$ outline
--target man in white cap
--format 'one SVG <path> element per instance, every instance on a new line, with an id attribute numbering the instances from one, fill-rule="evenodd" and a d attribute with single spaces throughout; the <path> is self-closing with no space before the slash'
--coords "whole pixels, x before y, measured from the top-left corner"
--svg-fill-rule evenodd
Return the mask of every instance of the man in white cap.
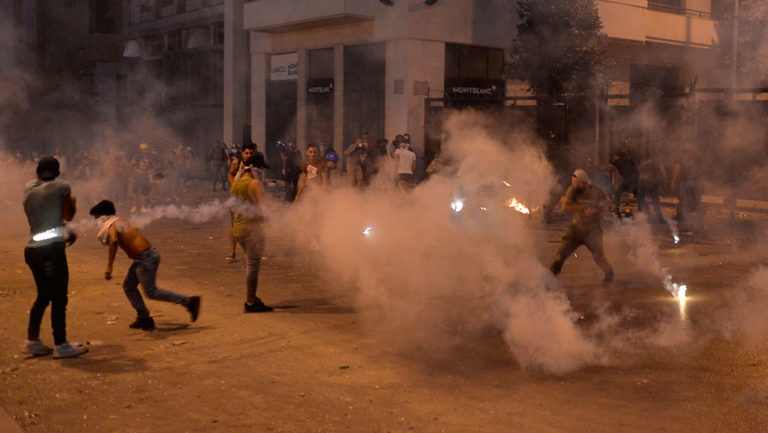
<path id="1" fill-rule="evenodd" d="M 603 232 L 601 226 L 601 217 L 603 213 L 610 211 L 610 202 L 605 192 L 597 186 L 593 186 L 587 172 L 581 169 L 576 169 L 572 175 L 571 184 L 563 198 L 562 211 L 573 213 L 572 222 L 564 237 L 555 259 L 549 269 L 558 276 L 565 261 L 579 246 L 584 245 L 589 249 L 595 261 L 604 273 L 604 282 L 610 282 L 613 278 L 613 269 L 605 257 L 603 245 Z"/>

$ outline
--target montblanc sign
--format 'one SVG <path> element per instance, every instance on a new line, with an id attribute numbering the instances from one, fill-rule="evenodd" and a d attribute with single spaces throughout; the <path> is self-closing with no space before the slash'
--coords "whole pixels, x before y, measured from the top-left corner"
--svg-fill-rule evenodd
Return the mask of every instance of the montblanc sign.
<path id="1" fill-rule="evenodd" d="M 504 97 L 504 80 L 490 80 L 468 79 L 466 80 L 454 80 L 450 82 L 446 82 L 445 91 L 446 98 L 463 99 L 491 99 Z"/>
<path id="2" fill-rule="evenodd" d="M 309 79 L 307 82 L 307 93 L 315 95 L 325 95 L 332 94 L 334 85 L 333 78 L 326 78 L 324 79 Z"/>

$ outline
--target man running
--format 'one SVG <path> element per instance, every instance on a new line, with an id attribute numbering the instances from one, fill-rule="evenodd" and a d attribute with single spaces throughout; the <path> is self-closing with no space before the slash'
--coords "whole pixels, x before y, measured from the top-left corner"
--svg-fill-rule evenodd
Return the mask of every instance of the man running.
<path id="1" fill-rule="evenodd" d="M 601 226 L 601 216 L 609 210 L 609 201 L 605 192 L 597 186 L 593 186 L 587 172 L 581 169 L 576 169 L 572 175 L 571 184 L 563 198 L 562 210 L 573 214 L 572 222 L 563 239 L 555 260 L 550 267 L 551 272 L 555 275 L 559 274 L 565 261 L 579 246 L 584 245 L 591 251 L 594 260 L 603 271 L 605 283 L 611 282 L 614 276 L 613 269 L 605 257 L 603 245 L 603 232 Z"/>
<path id="2" fill-rule="evenodd" d="M 187 296 L 161 289 L 156 286 L 156 275 L 160 260 L 160 254 L 140 232 L 128 222 L 115 216 L 116 212 L 113 202 L 107 200 L 103 200 L 90 209 L 90 214 L 96 218 L 98 229 L 98 239 L 105 245 L 109 245 L 107 266 L 104 276 L 109 281 L 112 277 L 113 265 L 118 246 L 122 248 L 133 262 L 123 282 L 123 288 L 126 296 L 137 313 L 137 319 L 129 325 L 130 328 L 148 330 L 154 329 L 155 324 L 148 310 L 138 289 L 138 284 L 141 283 L 145 295 L 151 299 L 179 304 L 183 305 L 190 312 L 192 322 L 196 321 L 200 311 L 200 296 Z"/>

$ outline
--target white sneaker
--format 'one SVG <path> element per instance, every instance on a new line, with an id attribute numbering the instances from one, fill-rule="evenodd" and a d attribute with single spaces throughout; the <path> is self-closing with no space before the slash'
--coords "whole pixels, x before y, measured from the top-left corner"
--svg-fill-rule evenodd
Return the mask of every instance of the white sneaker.
<path id="1" fill-rule="evenodd" d="M 37 339 L 38 340 L 27 340 L 22 351 L 25 353 L 37 356 L 43 356 L 51 354 L 53 351 L 53 349 L 43 344 L 41 340 Z"/>
<path id="2" fill-rule="evenodd" d="M 56 358 L 65 358 L 76 357 L 84 353 L 88 352 L 88 348 L 79 343 L 75 342 L 66 342 L 55 346 L 53 357 Z"/>

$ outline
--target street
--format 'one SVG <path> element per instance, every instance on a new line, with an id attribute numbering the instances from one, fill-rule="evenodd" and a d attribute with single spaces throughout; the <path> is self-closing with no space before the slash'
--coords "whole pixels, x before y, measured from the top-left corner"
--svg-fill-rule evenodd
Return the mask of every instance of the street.
<path id="1" fill-rule="evenodd" d="M 768 282 L 759 269 L 768 254 L 762 245 L 765 223 L 758 215 L 730 217 L 711 212 L 701 218 L 699 229 L 674 243 L 667 227 L 619 224 L 606 231 L 606 255 L 616 271 L 615 282 L 603 286 L 601 274 L 584 246 L 567 261 L 559 278 L 544 275 L 568 223 L 564 218 L 547 227 L 536 216 L 521 218 L 511 230 L 527 230 L 533 254 L 512 257 L 519 267 L 509 279 L 522 289 L 488 290 L 508 270 L 457 273 L 402 258 L 393 262 L 352 248 L 340 253 L 333 244 L 363 242 L 336 231 L 319 228 L 320 249 L 307 248 L 290 217 L 269 222 L 258 294 L 275 312 L 243 315 L 245 293 L 243 252 L 236 263 L 226 263 L 228 218 L 225 213 L 199 223 L 176 218 L 161 218 L 141 228 L 162 256 L 157 285 L 180 293 L 202 296 L 201 316 L 194 324 L 181 306 L 151 301 L 146 302 L 159 328 L 149 332 L 127 328 L 135 315 L 120 286 L 130 261 L 119 251 L 113 281 L 103 280 L 107 251 L 97 240 L 94 227 L 87 227 L 68 251 L 69 271 L 68 338 L 89 344 L 90 352 L 74 360 L 22 355 L 29 307 L 34 299 L 34 282 L 22 256 L 28 228 L 19 202 L 10 200 L 0 211 L 4 225 L 0 256 L 0 404 L 26 432 L 568 432 L 768 432 L 768 347 L 766 343 Z M 466 239 L 453 235 L 433 251 L 435 257 L 456 256 L 469 268 L 478 267 L 462 251 L 478 256 L 460 242 L 489 236 L 466 229 Z M 196 182 L 184 198 L 191 206 L 226 199 L 224 192 L 211 192 L 207 183 Z M 665 274 L 688 287 L 684 301 L 664 289 Z M 51 345 L 49 310 L 43 320 L 41 339 Z M 377 262 L 344 273 L 354 258 Z M 420 292 L 419 284 L 452 288 L 442 293 Z M 90 203 L 80 203 L 75 222 L 86 219 Z M 401 224 L 380 224 L 394 232 Z M 494 261 L 496 248 L 481 263 Z M 491 270 L 515 265 L 493 263 Z M 419 244 L 436 240 L 425 234 Z"/>

